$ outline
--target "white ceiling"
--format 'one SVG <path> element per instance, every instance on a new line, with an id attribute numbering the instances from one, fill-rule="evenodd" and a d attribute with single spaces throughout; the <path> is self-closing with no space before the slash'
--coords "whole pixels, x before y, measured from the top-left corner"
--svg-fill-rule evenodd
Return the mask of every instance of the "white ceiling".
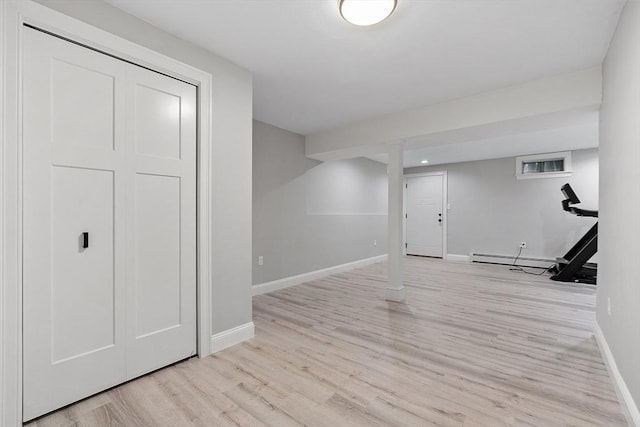
<path id="1" fill-rule="evenodd" d="M 338 0 L 105 0 L 113 5 L 180 37 L 220 55 L 250 70 L 254 76 L 254 117 L 258 120 L 303 134 L 325 130 L 390 113 L 403 111 L 553 75 L 584 69 L 601 64 L 615 27 L 624 0 L 398 0 L 398 7 L 391 17 L 379 25 L 363 28 L 351 25 L 342 20 L 337 9 Z"/>

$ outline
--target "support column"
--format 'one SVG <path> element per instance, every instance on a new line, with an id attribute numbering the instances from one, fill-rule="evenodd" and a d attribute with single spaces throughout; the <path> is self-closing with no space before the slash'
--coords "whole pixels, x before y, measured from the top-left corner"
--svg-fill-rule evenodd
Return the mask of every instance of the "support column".
<path id="1" fill-rule="evenodd" d="M 389 145 L 388 150 L 388 164 L 387 168 L 388 178 L 388 281 L 385 293 L 385 300 L 399 302 L 405 300 L 405 289 L 403 285 L 403 221 L 402 217 L 403 213 L 403 147 L 401 142 L 396 142 Z"/>

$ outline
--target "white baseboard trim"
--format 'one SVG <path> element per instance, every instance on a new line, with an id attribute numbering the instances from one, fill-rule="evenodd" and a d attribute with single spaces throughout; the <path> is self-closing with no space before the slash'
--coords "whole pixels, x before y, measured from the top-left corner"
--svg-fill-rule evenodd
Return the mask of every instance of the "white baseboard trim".
<path id="1" fill-rule="evenodd" d="M 322 269 L 306 273 L 256 285 L 253 286 L 253 296 L 259 295 L 290 287 L 335 274 L 376 263 L 387 259 L 387 254 L 377 256 Z"/>
<path id="2" fill-rule="evenodd" d="M 231 329 L 212 335 L 210 339 L 210 352 L 215 353 L 250 339 L 254 337 L 254 326 L 253 322 L 250 322 Z"/>
<path id="3" fill-rule="evenodd" d="M 630 426 L 640 427 L 640 412 L 636 403 L 633 399 L 624 379 L 618 369 L 615 360 L 602 330 L 596 321 L 595 330 L 595 336 L 598 344 L 604 357 L 606 365 L 613 382 L 624 413 Z"/>
<path id="4" fill-rule="evenodd" d="M 470 262 L 470 256 L 468 255 L 450 254 L 446 254 L 445 259 L 445 260 L 455 262 Z"/>

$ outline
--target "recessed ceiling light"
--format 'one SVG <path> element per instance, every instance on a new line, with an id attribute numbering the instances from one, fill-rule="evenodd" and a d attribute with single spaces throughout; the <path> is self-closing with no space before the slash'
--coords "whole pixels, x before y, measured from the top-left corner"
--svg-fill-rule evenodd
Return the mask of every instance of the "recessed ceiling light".
<path id="1" fill-rule="evenodd" d="M 397 0 L 339 0 L 339 9 L 342 16 L 345 20 L 355 25 L 362 26 L 372 25 L 380 22 L 387 18 L 395 9 Z"/>
<path id="2" fill-rule="evenodd" d="M 419 163 L 423 164 L 427 164 L 428 162 L 428 160 L 421 160 L 421 162 Z"/>

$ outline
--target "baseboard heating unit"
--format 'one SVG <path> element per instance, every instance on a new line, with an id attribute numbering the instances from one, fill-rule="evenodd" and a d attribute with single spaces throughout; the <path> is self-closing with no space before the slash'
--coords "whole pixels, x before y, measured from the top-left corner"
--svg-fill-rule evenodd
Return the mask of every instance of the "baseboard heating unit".
<path id="1" fill-rule="evenodd" d="M 470 260 L 473 262 L 506 265 L 514 265 L 515 255 L 509 256 L 505 255 L 487 254 L 477 253 L 470 253 Z M 515 265 L 525 267 L 538 267 L 542 268 L 549 267 L 555 264 L 556 260 L 530 257 L 521 257 L 516 260 Z"/>

